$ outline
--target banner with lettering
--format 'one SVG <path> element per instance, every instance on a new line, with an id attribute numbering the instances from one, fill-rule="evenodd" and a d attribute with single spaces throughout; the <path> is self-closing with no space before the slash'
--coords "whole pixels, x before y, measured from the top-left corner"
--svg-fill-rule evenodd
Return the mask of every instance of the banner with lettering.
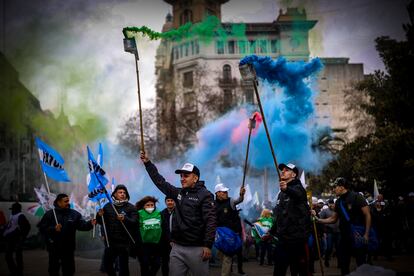
<path id="1" fill-rule="evenodd" d="M 35 141 L 38 148 L 40 161 L 42 169 L 47 176 L 57 181 L 66 182 L 71 182 L 66 172 L 63 167 L 64 160 L 59 153 L 38 138 L 35 138 Z"/>

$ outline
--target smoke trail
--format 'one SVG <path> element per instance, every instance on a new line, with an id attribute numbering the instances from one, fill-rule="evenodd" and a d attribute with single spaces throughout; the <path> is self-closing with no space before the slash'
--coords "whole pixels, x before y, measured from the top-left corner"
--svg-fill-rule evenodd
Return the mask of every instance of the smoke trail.
<path id="1" fill-rule="evenodd" d="M 214 37 L 220 40 L 226 40 L 229 35 L 238 38 L 245 38 L 245 24 L 235 24 L 231 26 L 231 30 L 227 31 L 222 26 L 220 19 L 215 16 L 208 16 L 201 22 L 194 24 L 189 22 L 176 29 L 165 32 L 156 32 L 146 26 L 138 27 L 127 27 L 123 28 L 123 33 L 125 38 L 132 38 L 135 34 L 140 34 L 147 37 L 151 40 L 165 39 L 177 41 L 192 37 L 198 37 L 202 43 L 208 44 L 213 41 Z"/>
<path id="2" fill-rule="evenodd" d="M 252 55 L 241 60 L 240 64 L 250 63 L 254 65 L 258 76 L 261 80 L 261 97 L 270 133 L 279 162 L 286 162 L 291 161 L 308 171 L 318 171 L 328 159 L 328 156 L 312 147 L 314 137 L 319 129 L 310 124 L 314 111 L 314 99 L 317 93 L 311 90 L 311 78 L 323 68 L 319 59 L 314 59 L 309 62 L 288 62 L 282 57 L 274 61 L 269 57 L 260 57 Z M 225 161 L 236 166 L 240 166 L 244 156 L 245 139 L 234 139 L 234 135 L 237 131 L 239 124 L 248 118 L 247 110 L 251 111 L 255 108 L 251 106 L 245 106 L 240 109 L 231 111 L 226 115 L 202 128 L 198 133 L 199 143 L 185 155 L 187 159 L 202 167 L 209 168 L 216 166 L 220 168 L 220 162 Z M 269 150 L 267 138 L 263 127 L 258 127 L 257 134 L 252 138 L 250 166 L 259 169 L 273 166 L 273 160 Z M 222 173 L 227 169 L 222 168 Z"/>

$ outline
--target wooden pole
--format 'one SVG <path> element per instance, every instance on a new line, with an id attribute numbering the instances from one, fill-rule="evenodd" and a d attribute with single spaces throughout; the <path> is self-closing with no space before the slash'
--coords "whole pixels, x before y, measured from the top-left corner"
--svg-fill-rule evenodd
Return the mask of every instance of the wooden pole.
<path id="1" fill-rule="evenodd" d="M 141 151 L 145 152 L 144 143 L 143 125 L 142 112 L 141 100 L 140 91 L 139 68 L 138 70 L 138 61 L 139 59 L 137 51 L 135 54 L 136 76 L 137 76 L 137 88 L 138 86 L 137 92 L 138 96 L 139 112 L 140 133 L 141 139 L 140 143 L 141 145 Z"/>
<path id="2" fill-rule="evenodd" d="M 249 130 L 247 146 L 246 151 L 245 161 L 244 166 L 244 170 L 242 183 L 242 187 L 246 186 L 245 185 L 245 180 L 247 172 L 247 168 L 249 152 L 250 143 L 252 130 L 253 129 L 255 128 L 256 122 L 255 120 L 256 114 L 251 118 L 249 120 L 249 127 L 248 125 Z"/>
<path id="3" fill-rule="evenodd" d="M 278 165 L 275 153 L 273 147 L 271 139 L 267 125 L 263 108 L 261 102 L 260 97 L 258 91 L 257 85 L 257 81 L 256 78 L 253 82 L 255 93 L 258 103 L 258 104 L 261 114 L 267 138 L 271 152 L 276 170 L 280 182 L 281 178 L 280 172 L 278 168 Z"/>
<path id="4" fill-rule="evenodd" d="M 320 247 L 319 242 L 317 229 L 315 220 L 312 215 L 311 217 L 313 224 L 314 233 L 317 247 L 318 254 L 320 266 L 322 276 L 324 276 L 324 270 L 321 257 Z M 311 210 L 313 210 L 312 199 L 312 192 L 310 191 L 308 191 L 307 194 L 310 207 Z"/>

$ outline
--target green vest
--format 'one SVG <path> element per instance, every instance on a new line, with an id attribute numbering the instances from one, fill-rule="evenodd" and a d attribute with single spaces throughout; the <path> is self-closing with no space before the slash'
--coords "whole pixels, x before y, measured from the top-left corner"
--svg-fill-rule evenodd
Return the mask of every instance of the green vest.
<path id="1" fill-rule="evenodd" d="M 152 213 L 148 213 L 143 209 L 142 209 L 138 211 L 139 217 L 139 228 L 143 244 L 144 243 L 159 243 L 161 236 L 162 232 L 161 223 L 161 214 L 158 210 L 154 210 Z"/>

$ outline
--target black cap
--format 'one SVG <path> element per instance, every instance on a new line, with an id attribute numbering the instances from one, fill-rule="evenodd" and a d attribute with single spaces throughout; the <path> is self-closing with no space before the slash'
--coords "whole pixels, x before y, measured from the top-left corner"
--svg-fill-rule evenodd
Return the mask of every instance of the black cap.
<path id="1" fill-rule="evenodd" d="M 21 211 L 22 207 L 22 205 L 20 203 L 16 202 L 14 203 L 13 203 L 9 209 L 10 210 L 17 211 Z"/>
<path id="2" fill-rule="evenodd" d="M 127 199 L 129 200 L 130 199 L 130 195 L 129 194 L 126 186 L 122 184 L 118 184 L 115 188 L 111 195 L 113 198 L 114 196 L 117 191 L 117 190 L 121 189 L 125 191 Z"/>
<path id="3" fill-rule="evenodd" d="M 350 186 L 347 180 L 343 177 L 337 177 L 334 182 L 333 185 L 334 186 L 342 186 L 347 189 L 350 187 Z"/>
<path id="4" fill-rule="evenodd" d="M 296 175 L 297 177 L 299 173 L 297 166 L 291 163 L 286 164 L 282 163 L 281 164 L 280 163 L 278 167 L 280 171 L 281 169 L 282 171 L 285 167 L 286 168 L 293 171 Z"/>
<path id="5" fill-rule="evenodd" d="M 200 177 L 200 170 L 194 165 L 190 163 L 185 163 L 181 169 L 177 169 L 175 172 L 176 174 L 187 173 L 193 173 L 198 176 L 199 179 Z"/>
<path id="6" fill-rule="evenodd" d="M 174 199 L 171 195 L 167 195 L 167 197 L 166 195 L 164 201 L 168 200 L 166 199 L 170 199 L 174 200 Z"/>
<path id="7" fill-rule="evenodd" d="M 334 202 L 335 204 L 334 199 L 333 200 L 332 198 L 328 200 L 328 204 L 334 204 Z"/>

